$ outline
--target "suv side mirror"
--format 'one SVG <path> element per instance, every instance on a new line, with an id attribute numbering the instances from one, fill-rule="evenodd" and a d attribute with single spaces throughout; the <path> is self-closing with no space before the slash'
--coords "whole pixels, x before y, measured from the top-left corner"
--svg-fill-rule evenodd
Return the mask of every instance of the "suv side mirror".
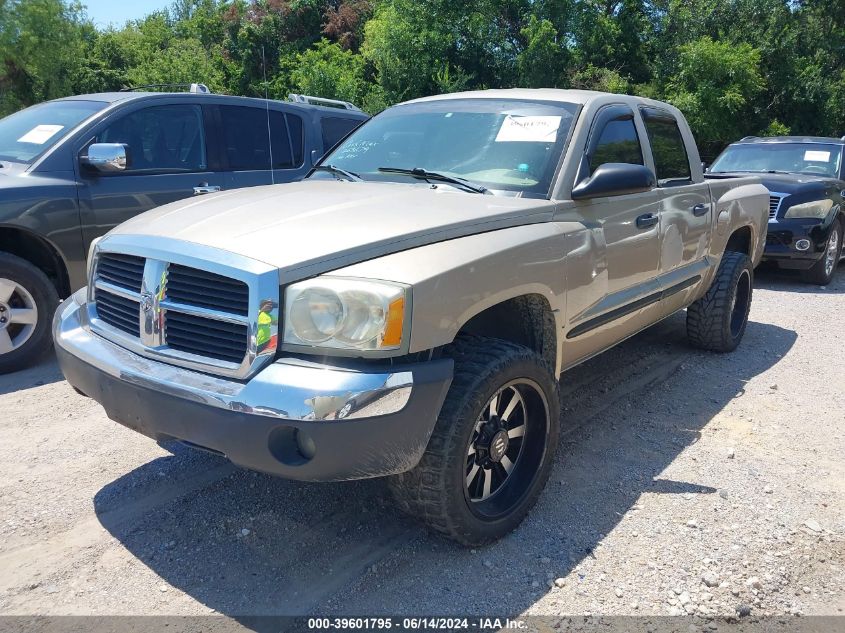
<path id="1" fill-rule="evenodd" d="M 87 154 L 80 157 L 81 163 L 86 166 L 103 173 L 112 173 L 125 171 L 127 164 L 127 145 L 119 143 L 94 143 L 88 147 Z"/>
<path id="2" fill-rule="evenodd" d="M 571 196 L 573 200 L 579 200 L 600 197 L 621 195 L 642 192 L 650 190 L 656 186 L 656 177 L 650 169 L 642 165 L 623 163 L 606 163 L 599 166 L 591 176 L 583 180 L 573 188 Z"/>

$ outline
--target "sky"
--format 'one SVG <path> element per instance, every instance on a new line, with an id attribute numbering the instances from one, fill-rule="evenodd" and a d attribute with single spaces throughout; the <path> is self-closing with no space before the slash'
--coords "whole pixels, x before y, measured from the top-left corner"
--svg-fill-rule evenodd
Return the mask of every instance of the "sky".
<path id="1" fill-rule="evenodd" d="M 141 18 L 156 10 L 168 7 L 173 0 L 82 0 L 87 9 L 87 14 L 97 27 L 104 28 L 113 23 L 117 26 L 121 26 L 128 20 Z"/>

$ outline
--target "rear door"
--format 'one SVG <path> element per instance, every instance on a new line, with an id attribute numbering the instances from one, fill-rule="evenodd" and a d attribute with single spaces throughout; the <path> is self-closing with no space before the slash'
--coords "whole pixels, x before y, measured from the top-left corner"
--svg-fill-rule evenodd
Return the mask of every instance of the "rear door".
<path id="1" fill-rule="evenodd" d="M 208 164 L 207 137 L 202 106 L 196 103 L 183 102 L 136 106 L 108 117 L 93 133 L 78 151 L 82 155 L 92 143 L 124 143 L 127 147 L 128 166 L 124 172 L 104 174 L 79 166 L 80 179 L 79 196 L 84 236 L 86 245 L 115 226 L 140 213 L 164 204 L 222 188 L 223 174 L 212 171 Z"/>
<path id="2" fill-rule="evenodd" d="M 660 215 L 661 249 L 659 267 L 662 285 L 674 286 L 675 284 L 688 283 L 701 273 L 705 264 L 704 257 L 708 249 L 713 210 L 707 185 L 703 180 L 694 182 L 692 165 L 678 122 L 670 111 L 652 107 L 641 107 L 641 112 L 646 130 L 661 200 Z"/>

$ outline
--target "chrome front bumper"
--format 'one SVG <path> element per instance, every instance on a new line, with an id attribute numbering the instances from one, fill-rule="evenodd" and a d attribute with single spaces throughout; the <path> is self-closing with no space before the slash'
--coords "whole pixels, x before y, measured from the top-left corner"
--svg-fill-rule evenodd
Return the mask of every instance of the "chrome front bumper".
<path id="1" fill-rule="evenodd" d="M 227 455 L 234 463 L 298 479 L 329 480 L 376 476 L 409 470 L 422 455 L 451 379 L 452 361 L 434 361 L 378 370 L 324 365 L 291 358 L 275 361 L 245 382 L 209 375 L 146 358 L 92 333 L 87 324 L 85 288 L 64 302 L 54 316 L 53 331 L 58 360 L 70 384 L 102 404 L 110 418 L 158 440 L 177 439 Z M 359 442 L 367 449 L 359 464 L 348 454 Z M 378 447 L 383 443 L 385 454 L 381 460 Z"/>

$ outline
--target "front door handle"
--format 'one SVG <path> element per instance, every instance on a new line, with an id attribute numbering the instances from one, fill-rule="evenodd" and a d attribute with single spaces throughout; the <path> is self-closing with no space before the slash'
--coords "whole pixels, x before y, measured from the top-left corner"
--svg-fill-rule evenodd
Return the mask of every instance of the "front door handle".
<path id="1" fill-rule="evenodd" d="M 219 186 L 211 186 L 206 183 L 201 183 L 200 185 L 193 188 L 193 195 L 200 195 L 210 193 L 219 192 L 222 188 Z"/>
<path id="2" fill-rule="evenodd" d="M 638 216 L 636 220 L 636 224 L 637 228 L 642 229 L 649 228 L 655 226 L 658 222 L 658 216 L 652 213 L 649 213 Z"/>
<path id="3" fill-rule="evenodd" d="M 692 207 L 692 212 L 694 216 L 699 217 L 703 216 L 707 214 L 709 210 L 709 204 L 699 203 Z"/>

